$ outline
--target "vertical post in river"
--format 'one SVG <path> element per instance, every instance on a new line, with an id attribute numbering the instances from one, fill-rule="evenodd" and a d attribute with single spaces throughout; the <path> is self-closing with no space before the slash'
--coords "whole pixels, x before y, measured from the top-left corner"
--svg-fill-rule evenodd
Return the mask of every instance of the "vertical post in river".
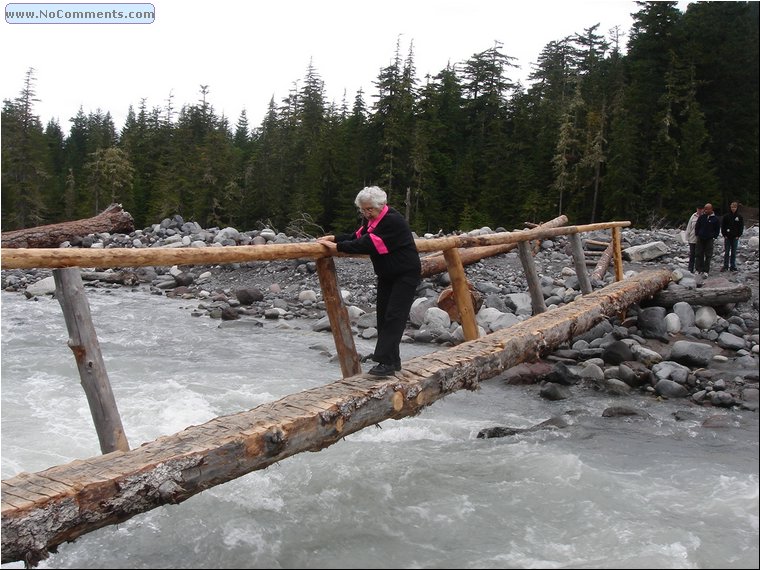
<path id="1" fill-rule="evenodd" d="M 446 262 L 451 281 L 453 294 L 460 316 L 464 339 L 469 341 L 479 338 L 479 333 L 473 304 L 462 262 L 458 248 L 454 247 L 444 251 L 444 258 Z"/>
<path id="2" fill-rule="evenodd" d="M 325 303 L 332 333 L 340 363 L 342 374 L 344 378 L 362 373 L 360 359 L 356 350 L 349 317 L 338 286 L 335 264 L 332 257 L 318 258 L 316 262 L 320 285 Z"/>
<path id="3" fill-rule="evenodd" d="M 539 279 L 532 254 L 530 250 L 529 242 L 525 241 L 518 242 L 518 253 L 527 280 L 532 307 L 532 314 L 537 315 L 546 311 L 546 307 Z"/>
<path id="4" fill-rule="evenodd" d="M 583 250 L 582 241 L 578 233 L 573 233 L 568 235 L 568 237 L 571 247 L 576 274 L 582 294 L 588 294 L 592 292 L 592 286 L 586 268 L 584 251 Z"/>
<path id="5" fill-rule="evenodd" d="M 615 275 L 616 281 L 623 281 L 623 270 L 622 247 L 622 235 L 620 227 L 612 227 L 612 239 L 614 258 Z"/>
<path id="6" fill-rule="evenodd" d="M 102 453 L 105 454 L 114 451 L 129 451 L 129 447 L 105 367 L 84 289 L 79 267 L 52 270 L 56 286 L 56 296 L 61 306 L 69 335 L 68 345 L 74 353 L 80 376 L 81 383 L 85 392 L 98 436 Z"/>

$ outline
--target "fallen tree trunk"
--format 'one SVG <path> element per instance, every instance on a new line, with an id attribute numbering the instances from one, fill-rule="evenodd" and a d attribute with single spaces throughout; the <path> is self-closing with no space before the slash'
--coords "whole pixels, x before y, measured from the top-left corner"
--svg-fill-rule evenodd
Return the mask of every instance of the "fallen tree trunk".
<path id="1" fill-rule="evenodd" d="M 732 286 L 714 287 L 705 287 L 697 289 L 693 289 L 674 291 L 664 290 L 657 293 L 648 304 L 670 308 L 676 303 L 682 301 L 697 306 L 718 306 L 747 301 L 751 298 L 751 287 L 747 285 L 730 285 Z"/>
<path id="2" fill-rule="evenodd" d="M 112 204 L 95 217 L 17 230 L 2 232 L 1 239 L 2 248 L 54 248 L 66 241 L 76 241 L 89 234 L 105 232 L 110 233 L 130 233 L 134 231 L 134 220 L 129 213 L 123 210 L 120 204 Z"/>
<path id="3" fill-rule="evenodd" d="M 324 449 L 350 434 L 383 421 L 416 415 L 425 407 L 448 394 L 463 389 L 475 390 L 480 382 L 522 362 L 535 360 L 632 304 L 648 299 L 670 282 L 670 271 L 661 270 L 641 273 L 581 297 L 571 303 L 483 337 L 447 349 L 405 361 L 404 370 L 387 379 L 362 374 L 291 395 L 240 413 L 224 416 L 144 444 L 127 452 L 115 452 L 54 467 L 34 474 L 22 473 L 2 481 L 2 563 L 22 560 L 34 566 L 59 545 L 107 525 L 113 525 L 162 505 L 180 503 L 207 489 L 268 466 L 297 453 Z"/>
<path id="4" fill-rule="evenodd" d="M 106 283 L 118 284 L 130 286 L 133 286 L 139 283 L 139 277 L 135 271 L 127 270 L 121 270 L 119 271 L 81 271 L 81 279 L 84 281 L 100 281 Z"/>
<path id="5" fill-rule="evenodd" d="M 613 256 L 613 244 L 612 241 L 602 253 L 600 259 L 598 260 L 594 269 L 591 273 L 591 278 L 597 280 L 602 280 L 607 271 Z"/>
<path id="6" fill-rule="evenodd" d="M 460 249 L 460 256 L 463 265 L 467 265 L 475 263 L 483 258 L 492 256 L 511 251 L 517 247 L 517 243 L 510 243 L 498 245 L 473 247 Z M 447 263 L 442 253 L 439 253 L 421 258 L 422 272 L 422 277 L 427 277 L 443 272 L 447 270 Z M 563 226 L 567 223 L 567 218 L 564 214 L 543 224 L 538 225 L 534 224 L 526 224 L 538 229 L 555 228 Z"/>

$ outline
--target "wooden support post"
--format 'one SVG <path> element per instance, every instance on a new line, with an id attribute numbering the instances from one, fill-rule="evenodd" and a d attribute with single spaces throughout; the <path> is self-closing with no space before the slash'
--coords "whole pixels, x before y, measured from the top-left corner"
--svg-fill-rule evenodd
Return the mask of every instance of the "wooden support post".
<path id="1" fill-rule="evenodd" d="M 546 311 L 546 306 L 538 275 L 535 266 L 534 260 L 528 242 L 520 242 L 518 245 L 518 252 L 528 284 L 532 307 L 532 314 L 536 315 Z"/>
<path id="2" fill-rule="evenodd" d="M 585 257 L 580 236 L 576 233 L 568 234 L 568 238 L 570 242 L 576 274 L 579 282 L 580 289 L 583 294 L 588 294 L 592 292 L 592 287 L 586 268 L 586 264 Z"/>
<path id="3" fill-rule="evenodd" d="M 612 227 L 612 240 L 614 255 L 615 277 L 617 281 L 623 281 L 623 269 L 622 246 L 621 227 Z"/>
<path id="4" fill-rule="evenodd" d="M 458 248 L 453 248 L 444 251 L 444 256 L 447 263 L 448 270 L 451 280 L 452 288 L 457 307 L 461 318 L 461 323 L 465 340 L 476 340 L 479 336 L 478 329 L 472 300 Z"/>
<path id="5" fill-rule="evenodd" d="M 338 286 L 335 264 L 332 257 L 316 259 L 317 270 L 322 293 L 326 306 L 331 329 L 340 363 L 343 378 L 362 373 L 360 359 L 356 350 L 349 317 Z"/>
<path id="6" fill-rule="evenodd" d="M 79 268 L 68 268 L 53 270 L 57 296 L 62 309 L 69 335 L 68 345 L 74 353 L 78 368 L 82 385 L 86 395 L 103 454 L 115 451 L 129 451 L 129 446 L 110 384 L 84 290 Z"/>

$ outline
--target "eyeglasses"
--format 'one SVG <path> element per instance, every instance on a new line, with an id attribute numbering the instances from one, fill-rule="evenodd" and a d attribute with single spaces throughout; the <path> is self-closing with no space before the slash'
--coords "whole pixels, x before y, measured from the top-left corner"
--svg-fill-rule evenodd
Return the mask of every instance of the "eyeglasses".
<path id="1" fill-rule="evenodd" d="M 371 213 L 376 211 L 376 208 L 372 207 L 366 207 L 362 208 L 358 208 L 358 211 L 362 213 Z"/>

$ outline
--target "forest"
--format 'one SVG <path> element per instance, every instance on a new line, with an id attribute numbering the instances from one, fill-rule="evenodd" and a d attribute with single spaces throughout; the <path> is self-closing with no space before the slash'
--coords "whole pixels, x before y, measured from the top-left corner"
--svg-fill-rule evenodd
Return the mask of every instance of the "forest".
<path id="1" fill-rule="evenodd" d="M 435 76 L 417 77 L 413 50 L 398 43 L 391 64 L 377 71 L 374 94 L 358 91 L 351 100 L 328 104 L 319 71 L 311 66 L 282 101 L 271 100 L 260 126 L 250 125 L 244 110 L 234 124 L 214 111 L 207 86 L 200 85 L 198 102 L 147 108 L 144 99 L 130 109 L 124 125 L 118 130 L 108 111 L 80 112 L 70 119 L 68 133 L 54 120 L 43 126 L 33 107 L 37 97 L 33 67 L 21 78 L 19 96 L 2 101 L 2 227 L 4 231 L 94 216 L 112 203 L 121 203 L 141 228 L 178 214 L 205 227 L 233 226 L 242 231 L 267 227 L 297 236 L 351 230 L 358 224 L 354 196 L 365 185 L 378 185 L 387 191 L 390 205 L 403 212 L 416 233 L 464 231 L 484 226 L 509 229 L 566 215 L 572 224 L 629 219 L 634 227 L 683 226 L 697 203 L 712 202 L 720 213 L 733 201 L 758 206 L 758 2 L 696 2 L 681 12 L 673 1 L 637 2 L 632 28 L 601 33 L 597 25 L 547 44 L 538 56 L 526 86 L 509 78 L 514 62 L 499 42 L 439 71 Z"/>

